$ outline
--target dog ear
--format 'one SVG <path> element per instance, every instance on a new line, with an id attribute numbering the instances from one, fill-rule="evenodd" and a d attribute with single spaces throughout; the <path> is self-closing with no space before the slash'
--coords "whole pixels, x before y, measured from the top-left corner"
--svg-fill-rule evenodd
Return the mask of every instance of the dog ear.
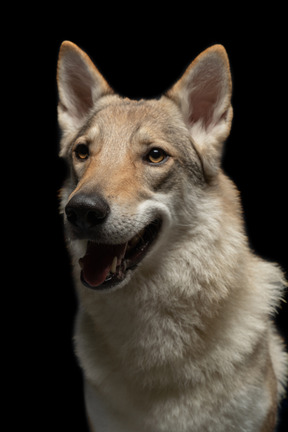
<path id="1" fill-rule="evenodd" d="M 198 148 L 200 153 L 203 157 L 204 164 L 208 173 L 212 175 L 217 172 L 219 167 L 222 153 L 223 142 L 229 135 L 233 113 L 231 105 L 231 99 L 232 87 L 229 63 L 227 54 L 223 46 L 219 45 L 214 45 L 203 52 L 192 62 L 185 72 L 182 77 L 172 88 L 166 95 L 171 98 L 179 105 L 187 125 L 191 132 L 192 138 Z"/>
<path id="2" fill-rule="evenodd" d="M 82 126 L 84 121 L 97 100 L 102 96 L 113 92 L 103 77 L 97 69 L 86 53 L 85 53 L 76 45 L 68 41 L 64 41 L 61 46 L 59 54 L 57 73 L 57 80 L 59 97 L 58 112 L 58 117 L 60 126 L 64 132 L 71 132 Z"/>

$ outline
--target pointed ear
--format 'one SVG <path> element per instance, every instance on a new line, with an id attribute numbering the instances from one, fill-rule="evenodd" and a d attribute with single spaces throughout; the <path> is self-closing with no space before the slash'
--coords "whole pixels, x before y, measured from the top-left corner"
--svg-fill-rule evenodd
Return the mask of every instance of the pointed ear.
<path id="1" fill-rule="evenodd" d="M 84 122 L 87 116 L 97 100 L 102 96 L 113 92 L 107 83 L 88 56 L 76 45 L 68 41 L 62 43 L 59 54 L 57 73 L 57 80 L 59 97 L 58 112 L 58 118 L 60 126 L 64 132 L 68 133 L 80 127 Z"/>
<path id="2" fill-rule="evenodd" d="M 231 78 L 228 58 L 224 47 L 220 45 L 214 45 L 203 52 L 193 61 L 187 69 L 182 77 L 172 88 L 167 94 L 171 98 L 179 105 L 186 123 L 191 132 L 192 137 L 202 156 L 211 175 L 218 170 L 222 153 L 223 141 L 228 137 L 230 130 L 232 118 L 231 96 L 232 88 Z"/>

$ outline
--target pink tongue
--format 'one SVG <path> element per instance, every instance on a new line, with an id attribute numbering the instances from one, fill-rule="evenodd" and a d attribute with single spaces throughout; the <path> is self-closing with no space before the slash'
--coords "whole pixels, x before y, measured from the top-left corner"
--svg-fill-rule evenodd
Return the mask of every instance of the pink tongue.
<path id="1" fill-rule="evenodd" d="M 86 254 L 80 261 L 82 268 L 84 280 L 91 286 L 95 287 L 102 284 L 105 280 L 111 268 L 114 257 L 120 258 L 124 253 L 126 244 L 118 245 L 103 245 L 92 242 L 88 242 Z"/>

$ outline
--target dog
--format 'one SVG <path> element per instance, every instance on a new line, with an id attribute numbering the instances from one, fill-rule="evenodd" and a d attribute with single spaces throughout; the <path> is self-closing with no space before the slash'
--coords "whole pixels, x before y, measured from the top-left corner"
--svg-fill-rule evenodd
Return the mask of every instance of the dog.
<path id="1" fill-rule="evenodd" d="M 92 432 L 269 432 L 275 430 L 277 422 L 277 408 L 284 394 L 287 375 L 287 358 L 284 345 L 271 319 L 284 294 L 285 278 L 279 267 L 256 256 L 250 249 L 244 226 L 239 195 L 235 185 L 223 172 L 221 165 L 223 145 L 229 134 L 232 120 L 231 94 L 232 88 L 229 61 L 224 46 L 215 45 L 202 52 L 188 67 L 181 78 L 161 98 L 149 100 L 130 100 L 115 93 L 88 56 L 75 44 L 64 40 L 60 49 L 57 71 L 59 100 L 58 117 L 61 131 L 60 154 L 68 163 L 69 175 L 62 188 L 60 210 L 63 214 L 65 230 L 79 304 L 75 327 L 75 350 L 84 375 L 84 388 L 88 422 Z"/>

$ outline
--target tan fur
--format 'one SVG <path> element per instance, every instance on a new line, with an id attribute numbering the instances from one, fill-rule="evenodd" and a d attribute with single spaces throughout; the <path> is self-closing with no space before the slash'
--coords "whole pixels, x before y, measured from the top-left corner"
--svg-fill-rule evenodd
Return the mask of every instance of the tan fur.
<path id="1" fill-rule="evenodd" d="M 206 50 L 188 68 L 181 79 L 160 100 L 134 101 L 116 96 L 86 54 L 70 42 L 64 42 L 61 48 L 58 67 L 59 107 L 59 123 L 63 131 L 60 154 L 70 163 L 72 173 L 64 185 L 61 195 L 61 211 L 64 215 L 68 246 L 72 259 L 75 284 L 80 304 L 75 327 L 75 348 L 85 377 L 85 396 L 91 431 L 100 432 L 273 432 L 277 419 L 277 407 L 283 395 L 287 374 L 287 357 L 271 319 L 283 295 L 284 277 L 278 266 L 264 261 L 251 252 L 245 232 L 239 194 L 234 184 L 221 170 L 222 145 L 229 133 L 232 119 L 231 96 L 231 78 L 227 54 L 222 46 L 217 45 Z M 95 237 L 88 239 L 101 244 L 120 244 L 128 242 L 156 218 L 161 219 L 161 231 L 146 255 L 134 270 L 128 270 L 126 278 L 113 288 L 104 290 L 90 289 L 80 283 L 79 259 L 86 253 L 87 239 L 74 238 L 64 210 L 74 196 L 89 194 L 100 196 L 109 204 L 109 218 L 95 229 Z M 169 156 L 160 164 L 147 163 L 147 153 L 154 148 L 161 148 Z M 77 159 L 75 151 L 80 143 L 89 147 L 89 157 L 84 161 Z"/>

